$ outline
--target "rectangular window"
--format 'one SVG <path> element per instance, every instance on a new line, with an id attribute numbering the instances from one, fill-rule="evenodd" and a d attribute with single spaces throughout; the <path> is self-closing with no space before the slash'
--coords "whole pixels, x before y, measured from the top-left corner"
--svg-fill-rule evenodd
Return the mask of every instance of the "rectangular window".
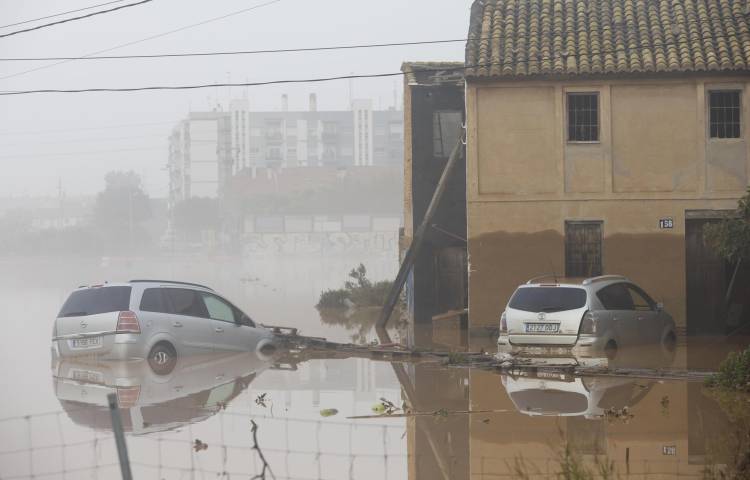
<path id="1" fill-rule="evenodd" d="M 171 305 L 171 313 L 182 315 L 204 318 L 209 318 L 208 312 L 200 294 L 196 291 L 188 289 L 172 288 L 166 288 L 162 290 L 166 295 Z"/>
<path id="2" fill-rule="evenodd" d="M 437 111 L 433 113 L 433 156 L 441 158 L 445 158 L 449 156 L 461 136 L 462 114 L 460 111 Z"/>
<path id="3" fill-rule="evenodd" d="M 740 114 L 741 110 L 740 105 L 740 91 L 712 91 L 710 94 L 710 116 L 709 121 L 711 138 L 740 138 Z"/>
<path id="4" fill-rule="evenodd" d="M 114 286 L 110 287 L 95 287 L 84 289 L 74 291 L 68 298 L 59 312 L 58 317 L 71 317 L 92 315 L 118 311 L 125 311 L 129 310 L 131 287 L 119 286 Z"/>
<path id="5" fill-rule="evenodd" d="M 598 93 L 567 93 L 567 108 L 568 142 L 595 142 L 599 141 L 599 110 Z"/>
<path id="6" fill-rule="evenodd" d="M 587 278 L 602 275 L 602 221 L 568 221 L 565 225 L 565 276 L 571 278 Z"/>
<path id="7" fill-rule="evenodd" d="M 165 313 L 169 313 L 169 312 L 162 294 L 161 288 L 150 288 L 145 290 L 142 296 L 140 307 L 141 311 Z"/>

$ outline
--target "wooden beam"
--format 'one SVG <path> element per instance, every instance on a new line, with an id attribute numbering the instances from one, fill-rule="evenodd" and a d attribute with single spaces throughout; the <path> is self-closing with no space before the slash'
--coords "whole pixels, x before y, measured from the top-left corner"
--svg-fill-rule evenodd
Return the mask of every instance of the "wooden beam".
<path id="1" fill-rule="evenodd" d="M 455 165 L 462 156 L 463 152 L 463 132 L 459 131 L 458 140 L 445 166 L 421 223 L 417 230 L 411 243 L 407 250 L 393 285 L 389 293 L 376 326 L 376 332 L 381 343 L 391 343 L 390 337 L 386 330 L 386 326 L 398 300 L 409 273 L 421 249 L 426 233 L 437 210 L 438 206 L 447 186 L 447 182 Z"/>

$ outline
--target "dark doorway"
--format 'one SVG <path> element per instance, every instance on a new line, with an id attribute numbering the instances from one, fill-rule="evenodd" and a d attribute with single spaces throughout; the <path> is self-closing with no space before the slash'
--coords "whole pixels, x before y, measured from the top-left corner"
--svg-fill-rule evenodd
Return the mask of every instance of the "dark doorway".
<path id="1" fill-rule="evenodd" d="M 720 221 L 726 217 L 726 212 L 709 212 L 702 218 L 686 218 L 686 285 L 687 331 L 688 335 L 723 335 L 746 334 L 750 331 L 747 327 L 750 323 L 750 264 L 732 264 L 719 257 L 707 243 L 704 231 L 706 225 Z"/>

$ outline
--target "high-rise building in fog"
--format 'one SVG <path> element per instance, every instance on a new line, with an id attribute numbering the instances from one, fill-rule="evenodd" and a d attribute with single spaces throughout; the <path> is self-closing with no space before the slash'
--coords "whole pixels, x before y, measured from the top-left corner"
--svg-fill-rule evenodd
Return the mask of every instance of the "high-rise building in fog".
<path id="1" fill-rule="evenodd" d="M 337 167 L 358 166 L 399 165 L 403 160 L 403 114 L 397 110 L 373 110 L 371 100 L 353 100 L 350 111 L 318 111 L 316 94 L 310 94 L 308 110 L 288 111 L 288 96 L 282 96 L 278 111 L 256 112 L 247 99 L 236 99 L 230 102 L 229 111 L 192 112 L 176 126 L 170 138 L 170 200 L 172 204 L 191 197 L 219 197 L 227 179 L 241 171 L 259 167 L 271 168 L 333 166 Z"/>
<path id="2" fill-rule="evenodd" d="M 232 162 L 229 137 L 232 125 L 229 113 L 218 110 L 211 112 L 191 112 L 186 119 L 180 121 L 174 128 L 170 137 L 168 168 L 170 181 L 169 192 L 170 205 L 192 197 L 217 198 L 231 168 Z"/>

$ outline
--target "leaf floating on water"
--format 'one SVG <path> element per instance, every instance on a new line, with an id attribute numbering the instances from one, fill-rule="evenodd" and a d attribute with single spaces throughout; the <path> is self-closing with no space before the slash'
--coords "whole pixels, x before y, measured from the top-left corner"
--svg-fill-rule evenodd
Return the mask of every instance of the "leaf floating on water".
<path id="1" fill-rule="evenodd" d="M 485 424 L 489 424 L 490 423 L 490 419 L 488 418 L 486 418 L 481 421 Z"/>
<path id="2" fill-rule="evenodd" d="M 320 415 L 323 417 L 329 417 L 334 416 L 339 413 L 337 409 L 330 408 L 332 409 L 324 409 L 320 411 Z"/>

